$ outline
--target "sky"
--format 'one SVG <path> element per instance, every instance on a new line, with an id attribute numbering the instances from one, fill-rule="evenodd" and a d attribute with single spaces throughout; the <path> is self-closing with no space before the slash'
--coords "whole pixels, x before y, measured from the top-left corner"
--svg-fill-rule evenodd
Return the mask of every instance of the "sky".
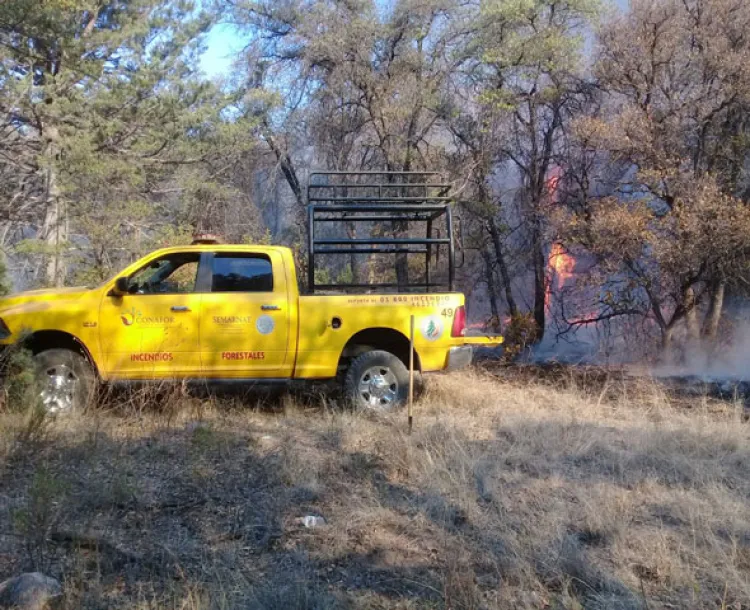
<path id="1" fill-rule="evenodd" d="M 244 41 L 235 27 L 229 24 L 218 24 L 209 31 L 205 39 L 206 49 L 201 58 L 201 70 L 210 78 L 220 78 L 228 76 L 231 71 L 232 63 L 237 57 L 244 45 Z"/>

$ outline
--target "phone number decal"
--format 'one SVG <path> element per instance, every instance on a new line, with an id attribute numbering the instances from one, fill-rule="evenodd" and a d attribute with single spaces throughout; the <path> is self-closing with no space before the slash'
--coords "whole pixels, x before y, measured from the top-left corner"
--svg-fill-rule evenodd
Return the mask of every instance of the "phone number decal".
<path id="1" fill-rule="evenodd" d="M 363 305 L 389 305 L 393 304 L 400 305 L 404 304 L 415 305 L 435 305 L 450 302 L 453 297 L 450 295 L 396 295 L 394 296 L 364 297 L 357 297 L 348 299 L 346 304 Z"/>

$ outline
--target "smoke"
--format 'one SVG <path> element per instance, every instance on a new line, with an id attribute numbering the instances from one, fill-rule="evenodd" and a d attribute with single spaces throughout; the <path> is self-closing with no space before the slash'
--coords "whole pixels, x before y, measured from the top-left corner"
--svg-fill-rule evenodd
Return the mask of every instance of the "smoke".
<path id="1" fill-rule="evenodd" d="M 653 374 L 660 377 L 669 376 L 693 376 L 709 381 L 723 380 L 750 381 L 750 311 L 740 318 L 734 318 L 719 340 L 716 345 L 710 346 L 702 344 L 697 345 L 686 342 L 683 351 L 682 362 L 678 364 L 664 365 L 654 367 Z"/>
<path id="2" fill-rule="evenodd" d="M 549 325 L 542 342 L 534 346 L 526 356 L 527 362 L 555 362 L 572 365 L 612 366 L 619 367 L 635 361 L 641 361 L 644 357 L 642 340 L 634 343 L 630 339 L 636 335 L 626 327 L 626 319 L 615 322 L 609 321 L 602 321 L 574 327 L 561 334 L 554 324 Z"/>

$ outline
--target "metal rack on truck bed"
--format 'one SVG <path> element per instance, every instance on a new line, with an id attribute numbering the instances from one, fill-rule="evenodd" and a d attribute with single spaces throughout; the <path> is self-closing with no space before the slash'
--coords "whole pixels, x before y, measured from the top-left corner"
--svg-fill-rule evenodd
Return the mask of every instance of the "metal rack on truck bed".
<path id="1" fill-rule="evenodd" d="M 439 181 L 440 175 L 434 172 L 393 172 L 383 171 L 355 172 L 328 171 L 311 173 L 307 189 L 308 211 L 308 236 L 309 242 L 308 289 L 311 294 L 318 290 L 396 290 L 402 292 L 454 291 L 455 273 L 454 223 L 450 185 Z M 316 262 L 321 256 L 342 255 L 393 255 L 401 258 L 411 255 L 424 255 L 424 281 L 416 282 L 343 283 L 331 284 L 316 283 L 315 274 Z M 432 258 L 438 266 L 441 250 L 447 250 L 447 277 L 441 280 L 431 273 Z M 333 236 L 322 228 L 323 224 L 364 228 L 363 232 L 353 231 L 347 236 Z M 412 237 L 407 233 L 415 224 L 422 225 L 424 236 Z M 372 237 L 373 227 L 383 222 L 388 226 L 383 235 Z"/>

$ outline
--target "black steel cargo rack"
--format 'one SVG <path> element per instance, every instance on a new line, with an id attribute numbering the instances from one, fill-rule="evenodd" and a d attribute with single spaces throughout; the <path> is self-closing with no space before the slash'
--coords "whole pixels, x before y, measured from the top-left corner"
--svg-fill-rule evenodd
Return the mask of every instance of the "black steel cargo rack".
<path id="1" fill-rule="evenodd" d="M 308 292 L 313 293 L 317 290 L 386 290 L 430 292 L 436 290 L 453 292 L 455 277 L 454 222 L 451 204 L 450 185 L 439 181 L 440 175 L 435 172 L 362 171 L 358 172 L 323 171 L 310 173 L 307 190 L 308 212 Z M 322 255 L 350 255 L 379 254 L 424 256 L 424 281 L 415 283 L 359 283 L 315 284 L 316 259 Z M 319 225 L 325 223 L 356 226 L 356 223 L 388 223 L 393 230 L 394 236 L 371 237 L 372 224 L 364 237 L 332 237 L 323 235 Z M 431 263 L 434 254 L 436 266 L 439 262 L 441 249 L 447 249 L 447 280 L 435 281 L 431 279 Z M 424 224 L 424 237 L 403 236 L 414 223 Z"/>

